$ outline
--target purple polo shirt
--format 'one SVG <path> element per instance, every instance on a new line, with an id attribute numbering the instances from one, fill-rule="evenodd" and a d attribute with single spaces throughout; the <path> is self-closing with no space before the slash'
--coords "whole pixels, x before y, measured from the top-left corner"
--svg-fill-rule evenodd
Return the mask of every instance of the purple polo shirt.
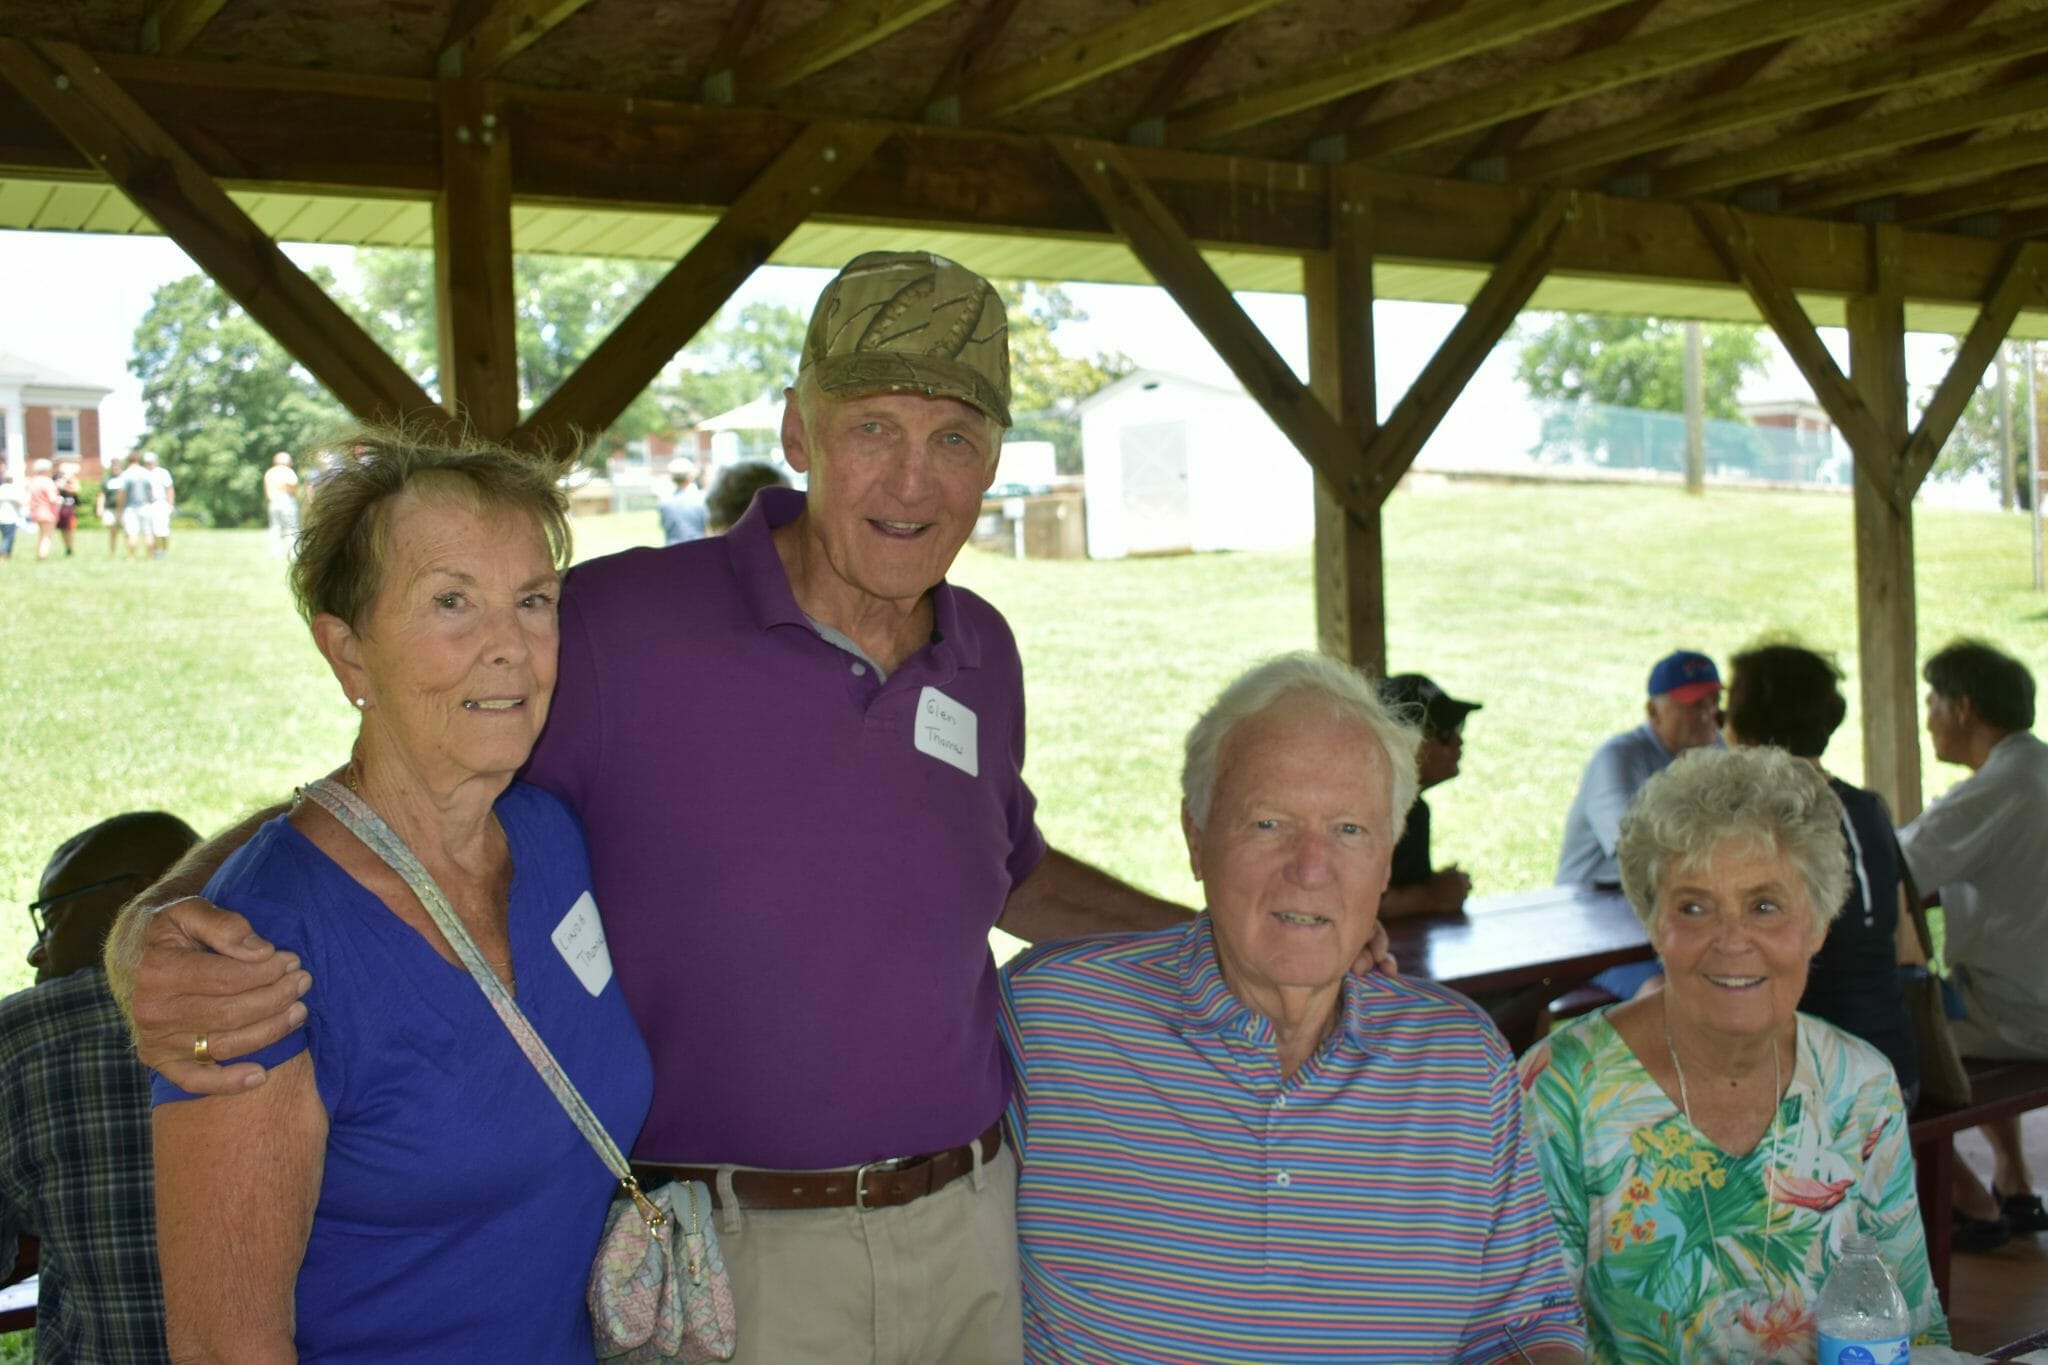
<path id="1" fill-rule="evenodd" d="M 1009 1085 L 997 1032 L 997 976 L 986 938 L 1010 892 L 1045 852 L 1022 771 L 1025 722 L 1020 657 L 1002 616 L 976 595 L 941 583 L 934 591 L 934 639 L 881 683 L 872 667 L 820 637 L 799 609 L 769 533 L 799 515 L 803 494 L 769 488 L 727 535 L 660 549 L 636 549 L 584 563 L 569 576 L 562 600 L 560 674 L 549 720 L 524 776 L 571 803 L 588 833 L 595 888 L 617 974 L 654 1062 L 654 1103 L 633 1153 L 644 1161 L 833 1169 L 964 1144 L 1001 1115 Z M 917 748 L 912 722 L 929 688 L 974 717 L 976 775 Z"/>

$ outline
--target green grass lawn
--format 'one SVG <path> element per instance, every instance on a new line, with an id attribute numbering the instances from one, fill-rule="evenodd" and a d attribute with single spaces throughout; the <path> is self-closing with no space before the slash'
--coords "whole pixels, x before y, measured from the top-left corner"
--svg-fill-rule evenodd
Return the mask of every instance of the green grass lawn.
<path id="1" fill-rule="evenodd" d="M 1565 808 L 1593 745 L 1639 719 L 1648 664 L 1681 644 L 1726 654 L 1767 634 L 1788 634 L 1839 655 L 1854 675 L 1855 619 L 1849 501 L 1835 496 L 1714 491 L 1700 500 L 1667 489 L 1415 482 L 1397 492 L 1386 515 L 1392 668 L 1426 671 L 1454 694 L 1486 703 L 1468 725 L 1464 775 L 1432 794 L 1438 860 L 1463 863 L 1481 893 L 1548 883 Z M 0 704 L 8 737 L 0 767 L 0 895 L 15 907 L 0 924 L 0 993 L 28 983 L 26 902 L 51 848 L 87 823 L 125 809 L 165 807 L 206 831 L 340 761 L 354 716 L 314 652 L 261 532 L 183 532 L 163 562 L 109 562 L 101 535 L 86 533 L 77 559 L 0 564 Z M 1029 775 L 1050 840 L 1162 895 L 1193 898 L 1177 826 L 1178 743 L 1199 708 L 1252 659 L 1314 643 L 1309 554 L 1303 551 L 1108 562 L 1019 562 L 968 551 L 954 577 L 999 604 L 1019 634 L 1031 689 Z M 2032 592 L 2027 523 L 2014 515 L 1918 510 L 1920 654 L 1966 631 L 1994 640 L 2040 671 L 2048 659 L 2048 600 Z M 653 513 L 578 523 L 581 557 L 657 540 Z M 1850 716 L 1828 758 L 1851 781 L 1861 768 L 1853 675 Z M 1930 796 L 1962 774 L 1925 757 Z"/>

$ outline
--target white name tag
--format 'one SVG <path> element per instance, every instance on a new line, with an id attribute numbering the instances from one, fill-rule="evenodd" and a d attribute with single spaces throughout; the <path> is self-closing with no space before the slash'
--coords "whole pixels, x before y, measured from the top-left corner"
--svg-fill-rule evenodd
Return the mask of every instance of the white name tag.
<path id="1" fill-rule="evenodd" d="M 978 776 L 977 718 L 974 712 L 933 687 L 927 686 L 921 690 L 914 726 L 914 745 L 918 751 L 947 763 L 972 776 Z"/>
<path id="2" fill-rule="evenodd" d="M 592 996 L 599 995 L 612 978 L 613 968 L 597 907 L 590 891 L 585 891 L 551 933 L 552 941 L 581 983 Z"/>

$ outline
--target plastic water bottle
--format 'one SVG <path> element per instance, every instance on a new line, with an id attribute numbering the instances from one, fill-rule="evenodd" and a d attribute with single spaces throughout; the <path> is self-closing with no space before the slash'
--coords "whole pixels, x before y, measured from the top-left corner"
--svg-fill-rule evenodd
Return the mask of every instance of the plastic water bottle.
<path id="1" fill-rule="evenodd" d="M 1874 1237 L 1854 1232 L 1843 1238 L 1843 1255 L 1829 1275 L 1820 1294 L 1817 1313 L 1819 1337 L 1818 1365 L 1908 1365 L 1911 1328 L 1906 1303 L 1890 1272 L 1878 1256 Z"/>

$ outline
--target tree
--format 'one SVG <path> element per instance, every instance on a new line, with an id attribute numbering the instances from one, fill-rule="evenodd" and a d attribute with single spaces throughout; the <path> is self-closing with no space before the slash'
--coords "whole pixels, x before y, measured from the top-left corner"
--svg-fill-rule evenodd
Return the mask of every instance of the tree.
<path id="1" fill-rule="evenodd" d="M 1996 488 L 2003 478 L 2003 453 L 1997 389 L 1998 366 L 1995 360 L 1987 365 L 1978 387 L 1929 471 L 1932 478 L 1955 481 L 1979 473 Z M 2026 370 L 2030 348 L 2023 343 L 2004 343 L 2010 401 L 2015 471 L 2015 504 L 2028 509 L 2029 482 L 2026 473 L 2029 458 L 2027 436 L 2028 412 Z M 2036 387 L 2048 392 L 2048 351 L 2037 354 Z M 1948 363 L 1953 363 L 1955 346 L 1944 352 Z M 1922 394 L 1923 401 L 1931 397 L 1935 386 L 1929 386 Z"/>
<path id="2" fill-rule="evenodd" d="M 266 515 L 260 483 L 275 451 L 301 451 L 343 423 L 346 417 L 339 404 L 212 280 L 193 274 L 159 286 L 136 332 L 129 370 L 142 381 L 146 423 L 143 441 L 175 475 L 179 507 L 213 525 L 261 525 Z M 331 275 L 316 269 L 315 282 L 331 288 Z"/>
<path id="3" fill-rule="evenodd" d="M 679 354 L 680 372 L 674 399 L 675 424 L 683 428 L 769 395 L 777 395 L 793 384 L 808 323 L 804 314 L 789 306 L 757 301 L 733 311 L 729 306 Z"/>
<path id="4" fill-rule="evenodd" d="M 1079 402 L 1135 368 L 1135 362 L 1119 351 L 1074 357 L 1060 347 L 1056 337 L 1062 325 L 1087 321 L 1087 315 L 1055 281 L 1030 280 L 997 285 L 1007 310 L 1012 368 L 1011 439 L 1051 441 L 1055 446 L 1058 471 L 1065 474 L 1080 473 L 1080 433 L 1076 410 Z"/>
<path id="5" fill-rule="evenodd" d="M 1599 314 L 1555 314 L 1538 324 L 1518 323 L 1514 335 L 1520 346 L 1516 375 L 1533 398 L 1555 404 L 1544 424 L 1544 446 L 1576 446 L 1590 450 L 1608 447 L 1614 436 L 1605 414 L 1582 411 L 1588 405 L 1679 413 L 1684 410 L 1684 322 L 1668 319 Z M 1745 378 L 1766 368 L 1768 353 L 1759 329 L 1749 326 L 1709 323 L 1703 327 L 1703 404 L 1705 417 L 1740 420 L 1738 395 Z"/>
<path id="6" fill-rule="evenodd" d="M 515 345 L 519 359 L 521 411 L 528 412 L 555 389 L 666 273 L 660 264 L 566 257 L 518 256 L 514 257 Z M 399 249 L 362 249 L 355 256 L 361 283 L 352 310 L 397 362 L 438 398 L 437 310 L 430 253 Z M 655 386 L 649 386 L 592 445 L 592 454 L 670 427 L 672 420 Z"/>

